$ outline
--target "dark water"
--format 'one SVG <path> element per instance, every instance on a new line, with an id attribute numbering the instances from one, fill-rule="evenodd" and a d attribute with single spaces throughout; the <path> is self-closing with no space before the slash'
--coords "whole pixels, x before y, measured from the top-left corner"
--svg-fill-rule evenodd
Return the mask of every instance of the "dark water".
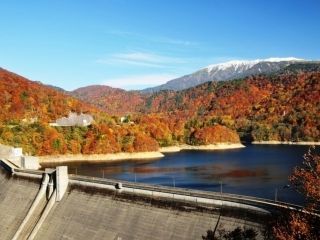
<path id="1" fill-rule="evenodd" d="M 248 145 L 246 148 L 233 150 L 205 151 L 184 151 L 177 153 L 167 153 L 164 158 L 150 161 L 141 160 L 137 161 L 129 161 L 107 164 L 73 164 L 69 165 L 69 173 L 84 175 L 140 182 L 145 183 L 172 186 L 210 191 L 220 191 L 221 184 L 223 192 L 239 194 L 274 199 L 276 190 L 277 189 L 278 200 L 296 203 L 302 203 L 302 198 L 291 189 L 286 186 L 289 185 L 288 178 L 294 167 L 302 163 L 304 153 L 308 150 L 309 146 L 290 146 L 282 145 L 278 146 L 262 145 Z"/>

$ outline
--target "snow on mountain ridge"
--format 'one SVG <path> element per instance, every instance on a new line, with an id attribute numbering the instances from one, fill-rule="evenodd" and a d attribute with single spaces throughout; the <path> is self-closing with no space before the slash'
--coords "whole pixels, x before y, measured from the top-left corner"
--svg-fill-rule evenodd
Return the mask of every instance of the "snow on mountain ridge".
<path id="1" fill-rule="evenodd" d="M 179 78 L 173 79 L 159 86 L 152 88 L 148 89 L 144 92 L 154 92 L 162 90 L 173 90 L 177 91 L 185 89 L 196 86 L 203 83 L 211 81 L 225 81 L 229 80 L 242 78 L 253 75 L 260 74 L 271 74 L 281 70 L 293 64 L 304 62 L 308 62 L 310 60 L 306 60 L 292 57 L 278 58 L 280 57 L 275 57 L 271 58 L 250 60 L 235 60 L 217 64 L 213 64 L 187 75 L 185 75 Z"/>
<path id="2" fill-rule="evenodd" d="M 307 60 L 303 59 L 292 57 L 289 57 L 285 58 L 270 58 L 259 60 L 262 62 L 274 62 L 289 61 L 305 61 Z"/>
<path id="3" fill-rule="evenodd" d="M 292 57 L 289 57 L 285 58 L 269 58 L 265 59 L 247 60 L 234 60 L 222 63 L 214 64 L 212 64 L 204 68 L 205 70 L 206 68 L 208 72 L 210 72 L 214 69 L 219 70 L 225 70 L 231 67 L 233 67 L 237 70 L 241 67 L 244 69 L 242 70 L 246 70 L 261 62 L 273 62 L 292 61 L 304 61 L 306 60 Z"/>

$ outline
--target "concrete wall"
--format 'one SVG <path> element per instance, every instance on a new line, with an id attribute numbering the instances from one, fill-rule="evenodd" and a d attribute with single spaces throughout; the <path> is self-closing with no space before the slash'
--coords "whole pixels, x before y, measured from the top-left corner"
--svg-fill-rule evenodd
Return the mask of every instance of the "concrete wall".
<path id="1" fill-rule="evenodd" d="M 195 204 L 204 204 L 218 207 L 222 206 L 242 210 L 263 214 L 271 214 L 270 210 L 278 204 L 268 200 L 270 202 L 263 202 L 267 199 L 259 199 L 240 195 L 236 197 L 231 194 L 225 194 L 221 195 L 213 192 L 199 191 L 194 190 L 192 191 L 178 188 L 174 188 L 136 183 L 124 182 L 117 182 L 110 180 L 104 180 L 97 178 L 92 178 L 81 176 L 71 176 L 70 182 L 84 187 L 92 187 L 100 189 L 116 189 L 116 184 L 121 184 L 121 191 L 135 195 L 144 195 L 150 198 L 156 197 L 165 198 L 174 201 L 178 200 Z"/>
<path id="2" fill-rule="evenodd" d="M 29 156 L 23 156 L 22 148 L 13 148 L 15 147 L 0 144 L 0 158 L 8 159 L 9 160 L 16 165 L 22 168 L 29 169 L 38 169 L 40 168 L 39 161 L 37 157 Z"/>
<path id="3" fill-rule="evenodd" d="M 27 213 L 30 207 L 38 192 L 41 181 L 41 179 L 35 180 L 39 182 L 30 181 L 19 178 L 9 178 L 8 173 L 0 166 L 0 240 L 11 240 L 20 225 Z"/>
<path id="4" fill-rule="evenodd" d="M 65 193 L 68 186 L 68 170 L 67 166 L 60 166 L 56 168 L 56 186 L 57 192 L 56 201 L 61 201 Z"/>
<path id="5" fill-rule="evenodd" d="M 176 240 L 183 239 L 201 239 L 209 229 L 213 230 L 217 224 L 218 218 L 218 211 L 184 211 L 174 208 L 169 207 L 165 208 L 149 204 L 148 202 L 130 201 L 114 197 L 113 193 L 106 194 L 92 193 L 80 191 L 76 188 L 71 191 L 67 192 L 63 199 L 52 210 L 37 235 L 35 239 L 77 239 L 81 240 L 92 239 L 119 239 L 123 240 L 140 239 L 153 239 L 157 240 L 168 239 Z M 232 230 L 238 226 L 245 226 L 257 229 L 261 227 L 259 224 L 235 218 L 222 217 L 218 226 L 228 230 Z"/>
<path id="6" fill-rule="evenodd" d="M 218 211 L 215 207 L 190 204 L 183 198 L 177 195 L 178 203 L 170 200 L 164 200 L 158 196 L 149 197 L 126 193 L 122 190 L 100 189 L 93 186 L 89 187 L 71 183 L 65 194 L 60 196 L 60 202 L 53 203 L 50 198 L 51 205 L 43 218 L 41 207 L 37 210 L 41 216 L 41 224 L 31 222 L 30 229 L 36 224 L 37 231 L 34 235 L 36 239 L 119 239 L 123 240 L 128 239 L 200 239 L 206 234 L 207 230 L 213 230 L 218 222 Z M 11 239 L 21 223 L 36 196 L 41 183 L 39 178 L 31 180 L 22 180 L 26 178 L 30 178 L 33 172 L 38 173 L 38 171 L 17 172 L 14 178 L 10 178 L 4 170 L 0 168 L 0 239 Z M 237 217 L 231 218 L 221 217 L 218 226 L 232 231 L 236 226 L 248 226 L 258 229 L 262 226 L 249 220 L 242 220 Z M 66 180 L 67 174 L 67 168 L 61 167 L 56 170 L 56 177 L 57 181 L 56 190 L 61 189 L 61 194 L 68 185 Z M 55 169 L 46 169 L 46 171 L 54 173 Z"/>
<path id="7" fill-rule="evenodd" d="M 27 169 L 38 169 L 40 168 L 39 159 L 37 157 L 29 156 L 24 156 L 22 157 L 21 158 L 21 167 Z"/>
<path id="8" fill-rule="evenodd" d="M 201 239 L 201 237 L 208 230 L 215 226 L 217 219 L 216 215 L 204 213 L 192 213 L 175 211 L 153 207 L 146 205 L 136 204 L 113 200 L 111 196 L 93 195 L 75 190 L 70 193 L 66 194 L 60 203 L 54 207 L 35 239 L 116 239 L 118 238 L 123 240 L 130 239 L 173 239 L 177 240 L 182 239 Z"/>

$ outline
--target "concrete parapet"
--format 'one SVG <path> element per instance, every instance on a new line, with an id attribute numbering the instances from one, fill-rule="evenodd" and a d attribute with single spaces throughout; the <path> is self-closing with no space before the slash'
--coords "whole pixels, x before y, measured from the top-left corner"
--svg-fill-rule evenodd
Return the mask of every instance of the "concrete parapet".
<path id="1" fill-rule="evenodd" d="M 3 167 L 10 172 L 13 173 L 16 167 L 19 167 L 10 161 L 6 159 L 2 159 L 4 158 L 0 159 L 0 163 L 2 167 Z"/>
<path id="2" fill-rule="evenodd" d="M 57 194 L 56 201 L 60 201 L 62 198 L 67 189 L 68 185 L 68 170 L 67 166 L 60 166 L 56 168 L 56 189 Z"/>
<path id="3" fill-rule="evenodd" d="M 71 179 L 69 180 L 71 184 L 75 184 L 83 187 L 93 187 L 105 189 L 112 190 L 116 190 L 115 186 L 111 185 L 109 185 L 98 183 L 88 182 L 76 180 Z"/>
<path id="4" fill-rule="evenodd" d="M 40 167 L 39 160 L 37 157 L 31 156 L 24 156 L 22 152 L 22 148 L 15 148 L 11 146 L 8 146 L 0 144 L 0 158 L 4 158 L 9 160 L 18 167 L 20 168 L 29 169 L 39 169 Z"/>
<path id="5" fill-rule="evenodd" d="M 40 174 L 29 173 L 25 172 L 21 172 L 15 171 L 13 174 L 16 176 L 29 178 L 33 178 L 38 179 L 36 178 L 41 179 L 42 177 L 42 175 Z"/>
<path id="6" fill-rule="evenodd" d="M 136 195 L 144 195 L 144 196 L 161 198 L 176 201 L 180 201 L 187 202 L 195 204 L 202 204 L 209 205 L 217 207 L 226 207 L 230 208 L 241 209 L 256 212 L 262 214 L 270 214 L 270 211 L 265 209 L 262 207 L 252 205 L 238 202 L 234 201 L 222 200 L 218 198 L 197 196 L 184 195 L 183 193 L 178 193 L 178 194 L 173 191 L 169 192 L 153 189 L 143 189 L 138 187 L 132 187 L 125 186 L 121 188 L 120 192 L 133 194 Z M 71 179 L 70 182 L 72 184 L 77 184 L 81 186 L 88 187 L 93 187 L 111 190 L 115 190 L 119 191 L 114 184 L 100 183 L 87 181 L 75 180 Z"/>
<path id="7" fill-rule="evenodd" d="M 29 156 L 22 156 L 21 159 L 21 167 L 27 169 L 39 169 L 40 167 L 39 161 L 37 157 Z"/>

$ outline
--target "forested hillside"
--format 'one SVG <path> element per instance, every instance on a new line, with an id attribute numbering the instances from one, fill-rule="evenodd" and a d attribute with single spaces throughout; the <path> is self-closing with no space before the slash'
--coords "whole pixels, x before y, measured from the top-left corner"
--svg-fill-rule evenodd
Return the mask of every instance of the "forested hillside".
<path id="1" fill-rule="evenodd" d="M 96 108 L 50 87 L 29 80 L 8 71 L 0 69 L 0 88 L 1 92 L 0 101 L 2 108 L 0 115 L 0 143 L 23 148 L 24 153 L 35 155 L 44 155 L 73 153 L 94 154 L 126 152 L 156 151 L 161 146 L 167 146 L 186 142 L 192 144 L 207 144 L 221 142 L 239 142 L 238 135 L 233 131 L 222 126 L 208 129 L 210 133 L 208 138 L 197 128 L 185 124 L 185 119 L 165 114 L 150 114 L 129 116 L 125 122 L 121 122 L 119 116 L 111 116 Z M 68 112 L 84 112 L 93 115 L 95 121 L 92 125 L 85 127 L 74 126 L 70 127 L 53 127 L 48 124 L 70 113 Z M 193 134 L 196 130 L 200 131 L 197 136 Z"/>
<path id="2" fill-rule="evenodd" d="M 195 121 L 194 125 L 199 126 L 217 123 L 237 131 L 244 140 L 270 140 L 293 141 L 320 141 L 320 72 L 316 72 L 294 71 L 297 73 L 287 70 L 286 73 L 270 75 L 258 75 L 249 77 L 244 79 L 222 82 L 211 82 L 203 84 L 194 88 L 178 92 L 168 91 L 164 91 L 154 94 L 147 98 L 144 108 L 145 113 L 151 112 L 158 113 L 170 113 L 183 118 Z"/>
<path id="3" fill-rule="evenodd" d="M 70 96 L 71 95 L 95 106 L 109 114 L 113 115 L 117 115 L 119 116 L 137 112 L 137 106 L 141 105 L 145 101 L 146 95 L 141 94 L 135 91 L 126 91 L 122 89 L 114 88 L 106 86 L 98 85 L 93 85 L 86 87 L 80 88 L 70 92 Z"/>
<path id="4" fill-rule="evenodd" d="M 25 153 L 36 155 L 63 154 L 68 153 L 81 153 L 85 154 L 100 153 L 111 153 L 125 151 L 131 152 L 138 151 L 152 151 L 157 150 L 159 146 L 157 141 L 144 132 L 143 128 L 139 125 L 131 126 L 127 124 L 119 125 L 119 119 L 111 117 L 99 110 L 95 107 L 38 82 L 34 82 L 6 70 L 0 68 L 0 88 L 1 92 L 0 101 L 2 108 L 0 115 L 0 142 L 9 145 L 22 147 Z M 67 116 L 70 112 L 85 112 L 94 116 L 95 121 L 93 125 L 86 127 L 52 127 L 48 124 L 61 117 Z"/>
<path id="5" fill-rule="evenodd" d="M 163 91 L 150 95 L 141 96 L 135 92 L 126 97 L 126 91 L 105 88 L 97 86 L 87 92 L 83 89 L 77 93 L 90 98 L 92 103 L 96 103 L 96 107 L 39 83 L 30 81 L 16 74 L 0 69 L 0 85 L 1 93 L 0 101 L 2 108 L 0 115 L 0 143 L 23 147 L 24 151 L 33 155 L 63 154 L 70 153 L 81 153 L 85 154 L 148 151 L 155 151 L 161 146 L 168 146 L 187 143 L 193 145 L 204 145 L 223 142 L 236 143 L 241 140 L 246 141 L 276 140 L 283 141 L 320 141 L 320 72 L 316 65 L 301 65 L 283 70 L 279 73 L 271 75 L 258 75 L 236 80 L 221 82 L 209 82 L 180 92 L 168 91 Z M 67 116 L 69 112 L 85 112 L 93 115 L 95 122 L 87 127 L 52 127 L 48 124 L 63 116 Z M 131 113 L 124 122 L 119 119 L 127 112 Z"/>
<path id="6" fill-rule="evenodd" d="M 31 81 L 11 72 L 0 68 L 0 90 L 1 94 L 0 99 L 0 104 L 2 108 L 0 112 L 0 122 L 11 122 L 17 120 L 22 120 L 29 121 L 36 118 L 40 121 L 44 121 L 46 122 L 53 121 L 59 117 L 66 115 L 71 111 L 80 113 L 81 112 L 95 112 L 96 108 L 89 105 L 74 98 L 57 91 L 40 83 Z"/>

